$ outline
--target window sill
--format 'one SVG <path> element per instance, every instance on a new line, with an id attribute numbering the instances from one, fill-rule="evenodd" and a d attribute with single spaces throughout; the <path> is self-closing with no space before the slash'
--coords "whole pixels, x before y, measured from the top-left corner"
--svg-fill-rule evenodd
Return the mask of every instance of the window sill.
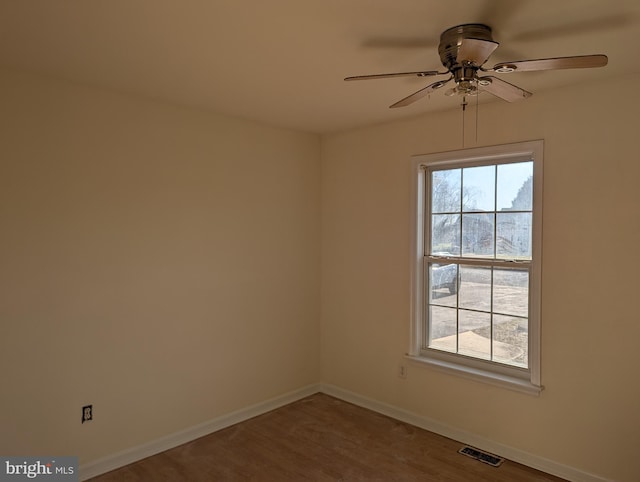
<path id="1" fill-rule="evenodd" d="M 406 355 L 407 359 L 414 363 L 431 367 L 437 370 L 452 374 L 476 381 L 485 383 L 530 395 L 534 396 L 538 396 L 544 387 L 533 384 L 527 380 L 476 368 L 421 356 Z"/>

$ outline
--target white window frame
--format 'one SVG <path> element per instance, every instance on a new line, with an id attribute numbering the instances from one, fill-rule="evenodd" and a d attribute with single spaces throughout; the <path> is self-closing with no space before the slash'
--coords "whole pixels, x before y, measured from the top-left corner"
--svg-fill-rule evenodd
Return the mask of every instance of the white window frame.
<path id="1" fill-rule="evenodd" d="M 407 356 L 412 361 L 454 374 L 533 395 L 538 395 L 542 389 L 540 369 L 540 331 L 542 240 L 542 216 L 543 140 L 536 140 L 517 143 L 414 156 L 411 161 L 411 322 L 411 334 L 410 347 Z M 425 284 L 425 276 L 427 248 L 425 236 L 429 200 L 426 185 L 426 166 L 432 166 L 456 168 L 462 164 L 527 161 L 533 159 L 533 197 L 532 256 L 529 281 L 529 302 L 528 365 L 527 369 L 423 347 L 428 296 Z"/>

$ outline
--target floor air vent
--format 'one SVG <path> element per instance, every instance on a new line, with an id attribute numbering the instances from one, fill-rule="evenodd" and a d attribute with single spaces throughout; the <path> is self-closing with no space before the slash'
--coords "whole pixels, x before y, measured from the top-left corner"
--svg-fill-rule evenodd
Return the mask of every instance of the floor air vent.
<path id="1" fill-rule="evenodd" d="M 499 467 L 503 463 L 504 459 L 500 457 L 479 450 L 468 446 L 466 446 L 461 449 L 458 452 L 485 463 L 494 467 Z"/>

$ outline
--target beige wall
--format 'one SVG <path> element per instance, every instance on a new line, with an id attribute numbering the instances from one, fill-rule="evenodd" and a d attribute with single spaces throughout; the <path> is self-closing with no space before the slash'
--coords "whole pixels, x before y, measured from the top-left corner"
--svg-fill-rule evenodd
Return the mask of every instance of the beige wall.
<path id="1" fill-rule="evenodd" d="M 546 388 L 539 399 L 410 365 L 406 381 L 396 377 L 409 341 L 409 198 L 409 156 L 460 148 L 460 112 L 456 111 L 322 137 L 318 137 L 54 81 L 4 72 L 0 76 L 0 362 L 2 367 L 0 454 L 76 453 L 86 463 L 321 380 L 555 462 L 617 480 L 634 480 L 640 465 L 633 452 L 640 434 L 640 390 L 638 381 L 640 322 L 637 308 L 640 232 L 637 138 L 639 106 L 638 76 L 592 85 L 538 94 L 521 104 L 494 103 L 481 106 L 478 146 L 543 138 L 545 146 L 542 378 Z M 80 406 L 93 403 L 96 420 L 80 425 Z M 473 110 L 467 119 L 467 147 L 474 147 Z"/>
<path id="2" fill-rule="evenodd" d="M 475 144 L 473 109 L 467 113 L 467 147 L 540 139 L 545 139 L 542 310 L 542 380 L 547 389 L 537 398 L 445 374 L 409 363 L 406 381 L 396 375 L 409 344 L 409 159 L 411 155 L 461 149 L 461 113 L 456 111 L 327 136 L 323 142 L 322 189 L 322 344 L 323 380 L 359 394 L 420 414 L 438 422 L 552 461 L 616 480 L 638 480 L 640 461 L 635 453 L 640 435 L 640 348 L 640 317 L 637 303 L 640 267 L 640 159 L 638 152 L 640 94 L 637 88 L 640 78 L 636 76 L 598 84 L 538 93 L 520 105 L 497 102 L 480 106 L 479 144 Z"/>
<path id="3" fill-rule="evenodd" d="M 320 374 L 319 333 L 320 151 L 318 137 L 48 80 L 4 72 L 0 76 L 0 364 L 2 371 L 0 406 L 0 454 L 78 454 L 82 464 L 319 381 Z M 95 420 L 82 426 L 80 422 L 82 405 L 93 403 Z"/>

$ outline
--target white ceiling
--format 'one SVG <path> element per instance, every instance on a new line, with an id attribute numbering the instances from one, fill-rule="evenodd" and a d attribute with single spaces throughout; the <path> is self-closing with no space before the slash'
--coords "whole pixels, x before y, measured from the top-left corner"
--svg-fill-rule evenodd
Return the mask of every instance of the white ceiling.
<path id="1" fill-rule="evenodd" d="M 609 66 L 599 69 L 505 74 L 502 78 L 533 92 L 576 82 L 602 80 L 605 93 L 607 77 L 640 71 L 640 0 L 224 0 L 0 0 L 0 66 L 52 76 L 310 132 L 325 133 L 456 107 L 460 101 L 437 92 L 411 106 L 391 110 L 387 106 L 432 82 L 433 78 L 401 78 L 344 83 L 344 76 L 412 70 L 442 70 L 437 51 L 438 35 L 447 28 L 463 23 L 486 23 L 494 29 L 494 39 L 502 43 L 488 62 L 602 53 L 609 55 Z"/>

